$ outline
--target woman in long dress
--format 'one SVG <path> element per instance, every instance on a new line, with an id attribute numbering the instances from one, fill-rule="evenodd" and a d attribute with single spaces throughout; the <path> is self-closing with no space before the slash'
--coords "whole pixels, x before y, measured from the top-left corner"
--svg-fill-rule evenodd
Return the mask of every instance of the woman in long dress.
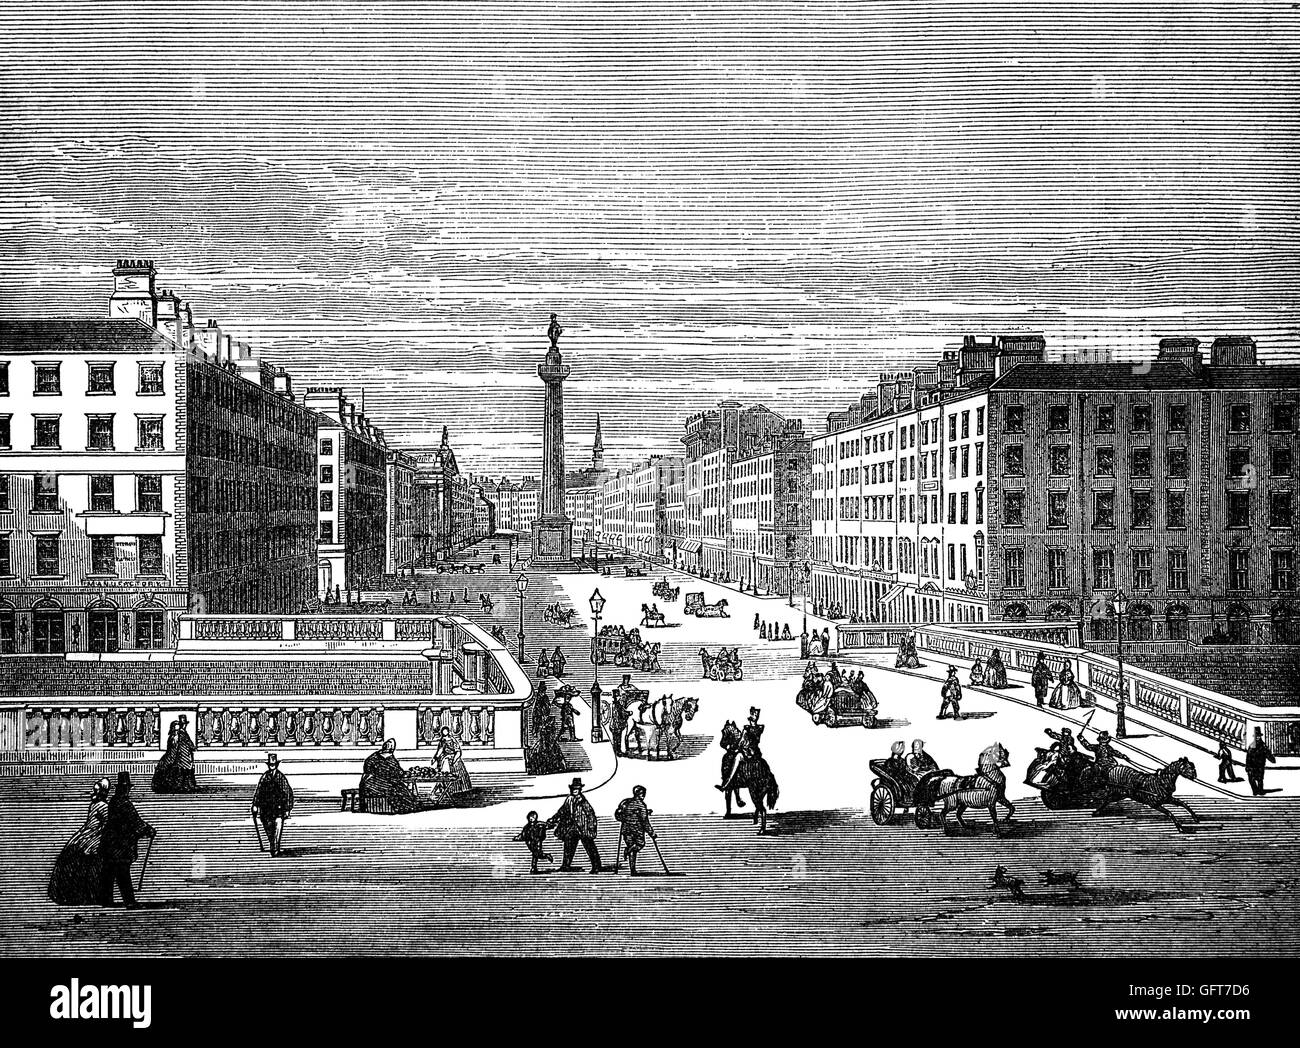
<path id="1" fill-rule="evenodd" d="M 1060 673 L 1057 686 L 1053 692 L 1049 702 L 1050 707 L 1060 709 L 1078 709 L 1082 704 L 1082 695 L 1071 670 L 1067 665 Z"/>
<path id="2" fill-rule="evenodd" d="M 982 657 L 977 657 L 970 671 L 969 682 L 971 686 L 983 686 L 985 682 L 986 672 L 984 662 Z"/>
<path id="3" fill-rule="evenodd" d="M 449 726 L 442 726 L 439 740 L 433 756 L 433 764 L 438 773 L 446 776 L 445 781 L 450 794 L 455 795 L 469 791 L 472 787 L 463 758 L 461 741 L 450 730 Z"/>
<path id="4" fill-rule="evenodd" d="M 1001 689 L 1008 687 L 1006 668 L 1001 658 L 999 649 L 994 648 L 991 653 L 986 668 L 986 686 L 990 688 Z"/>
<path id="5" fill-rule="evenodd" d="M 90 805 L 85 823 L 67 842 L 59 855 L 50 879 L 48 893 L 51 900 L 59 905 L 85 905 L 97 903 L 99 898 L 101 865 L 100 845 L 104 824 L 107 816 L 110 781 L 102 777 L 92 790 Z"/>

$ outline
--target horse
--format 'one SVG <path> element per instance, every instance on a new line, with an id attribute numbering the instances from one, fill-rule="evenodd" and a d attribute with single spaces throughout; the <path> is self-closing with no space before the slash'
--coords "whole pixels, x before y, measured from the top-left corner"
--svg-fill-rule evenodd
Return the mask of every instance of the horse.
<path id="1" fill-rule="evenodd" d="M 493 610 L 494 605 L 489 595 L 485 594 L 480 594 L 480 602 L 482 610 L 485 614 L 491 614 Z"/>
<path id="2" fill-rule="evenodd" d="M 648 627 L 661 627 L 665 625 L 665 617 L 662 611 L 653 610 L 646 604 L 642 602 L 641 607 L 643 615 L 640 625 Z"/>
<path id="3" fill-rule="evenodd" d="M 1193 822 L 1201 821 L 1187 804 L 1174 796 L 1177 780 L 1180 776 L 1196 782 L 1197 776 L 1195 766 L 1187 757 L 1181 757 L 1156 772 L 1148 772 L 1126 765 L 1118 765 L 1110 770 L 1108 775 L 1109 789 L 1105 798 L 1093 814 L 1099 814 L 1106 808 L 1119 800 L 1130 799 L 1159 811 L 1170 818 L 1181 832 L 1182 826 L 1166 805 L 1174 804 L 1186 811 Z"/>
<path id="4" fill-rule="evenodd" d="M 622 752 L 630 756 L 629 741 L 636 738 L 638 752 L 650 759 L 652 750 L 654 759 L 661 759 L 666 748 L 668 760 L 673 760 L 680 745 L 682 723 L 693 719 L 699 708 L 698 699 L 666 695 L 652 703 L 644 703 L 635 711 L 629 710 L 621 741 Z"/>
<path id="5" fill-rule="evenodd" d="M 723 598 L 713 604 L 709 604 L 701 605 L 695 612 L 696 616 L 701 618 L 730 617 L 726 610 L 728 603 L 727 599 Z"/>
<path id="6" fill-rule="evenodd" d="M 753 822 L 760 826 L 759 835 L 765 835 L 768 809 L 776 806 L 779 796 L 779 786 L 764 757 L 750 758 L 744 756 L 742 747 L 743 733 L 734 721 L 727 721 L 722 730 L 720 743 L 726 751 L 722 765 L 723 781 L 731 783 L 725 795 L 727 816 L 731 815 L 731 795 L 735 793 L 738 806 L 741 802 L 738 793 L 740 787 L 747 788 L 754 808 Z M 738 759 L 741 766 L 735 768 Z"/>
<path id="7" fill-rule="evenodd" d="M 976 774 L 969 776 L 940 776 L 927 781 L 926 797 L 917 797 L 918 806 L 927 808 L 935 802 L 943 801 L 943 809 L 939 816 L 939 824 L 947 832 L 949 813 L 955 814 L 957 826 L 964 832 L 970 830 L 961 817 L 967 807 L 985 808 L 989 811 L 995 832 L 1002 832 L 996 809 L 999 803 L 1007 809 L 1006 821 L 1010 821 L 1014 813 L 1014 806 L 1005 796 L 1006 780 L 1001 769 L 1009 766 L 1009 752 L 999 743 L 995 743 L 980 753 Z"/>

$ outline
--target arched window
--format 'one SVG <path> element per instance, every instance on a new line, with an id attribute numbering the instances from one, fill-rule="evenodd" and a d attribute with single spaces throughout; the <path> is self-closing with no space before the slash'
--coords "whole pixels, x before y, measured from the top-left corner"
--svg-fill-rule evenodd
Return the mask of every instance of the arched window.
<path id="1" fill-rule="evenodd" d="M 1134 641 L 1148 641 L 1153 639 L 1152 614 L 1152 609 L 1150 605 L 1144 602 L 1134 602 L 1130 607 L 1126 616 L 1126 627 L 1127 639 Z"/>
<path id="2" fill-rule="evenodd" d="M 1003 619 L 1009 621 L 1025 621 L 1028 616 L 1028 610 L 1025 604 L 1018 602 L 1014 602 L 1005 606 L 1003 612 Z"/>
<path id="3" fill-rule="evenodd" d="M 13 654 L 16 650 L 16 612 L 14 606 L 7 601 L 1 601 L 0 606 L 0 653 L 7 654 Z"/>
<path id="4" fill-rule="evenodd" d="M 53 600 L 47 598 L 38 602 L 32 610 L 33 628 L 33 652 L 45 654 L 61 653 L 65 651 L 65 618 L 63 609 Z"/>
<path id="5" fill-rule="evenodd" d="M 1233 603 L 1227 608 L 1228 632 L 1229 642 L 1235 644 L 1245 644 L 1250 643 L 1250 612 L 1248 607 L 1240 603 Z"/>
<path id="6" fill-rule="evenodd" d="M 1300 642 L 1300 632 L 1297 628 L 1298 609 L 1293 601 L 1285 600 L 1275 603 L 1271 609 L 1272 643 L 1279 644 L 1294 644 Z"/>
<path id="7" fill-rule="evenodd" d="M 1067 621 L 1073 616 L 1074 612 L 1069 604 L 1062 602 L 1057 602 L 1048 606 L 1045 611 L 1045 618 L 1050 621 Z"/>
<path id="8" fill-rule="evenodd" d="M 1187 606 L 1179 601 L 1166 606 L 1165 616 L 1167 637 L 1172 640 L 1186 640 L 1189 634 L 1188 625 L 1189 612 Z"/>

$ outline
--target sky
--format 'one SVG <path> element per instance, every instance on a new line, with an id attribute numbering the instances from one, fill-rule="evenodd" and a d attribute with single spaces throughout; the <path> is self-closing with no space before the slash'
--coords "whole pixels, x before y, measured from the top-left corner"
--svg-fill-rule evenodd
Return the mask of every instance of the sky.
<path id="1" fill-rule="evenodd" d="M 152 257 L 166 286 L 306 384 L 342 385 L 399 447 L 431 446 L 447 425 L 462 469 L 515 476 L 540 473 L 542 386 L 536 375 L 551 311 L 563 324 L 568 465 L 582 465 L 600 411 L 608 464 L 625 467 L 650 454 L 678 451 L 683 418 L 727 398 L 762 402 L 820 432 L 826 417 L 872 386 L 879 372 L 927 363 L 966 334 L 1042 331 L 1053 357 L 1148 356 L 1162 334 L 1251 334 L 1267 359 L 1300 359 L 1297 300 L 1298 4 L 995 4 L 731 2 L 362 4 L 10 2 L 0 9 L 0 309 L 8 316 L 105 316 L 115 259 Z"/>

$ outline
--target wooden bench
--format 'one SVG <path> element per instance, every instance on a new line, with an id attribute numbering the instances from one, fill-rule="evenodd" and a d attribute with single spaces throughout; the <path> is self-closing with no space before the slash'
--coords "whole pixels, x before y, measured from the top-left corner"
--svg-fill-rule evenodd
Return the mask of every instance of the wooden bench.
<path id="1" fill-rule="evenodd" d="M 361 800 L 359 788 L 352 788 L 341 790 L 341 811 L 347 811 L 356 812 L 365 810 Z"/>

